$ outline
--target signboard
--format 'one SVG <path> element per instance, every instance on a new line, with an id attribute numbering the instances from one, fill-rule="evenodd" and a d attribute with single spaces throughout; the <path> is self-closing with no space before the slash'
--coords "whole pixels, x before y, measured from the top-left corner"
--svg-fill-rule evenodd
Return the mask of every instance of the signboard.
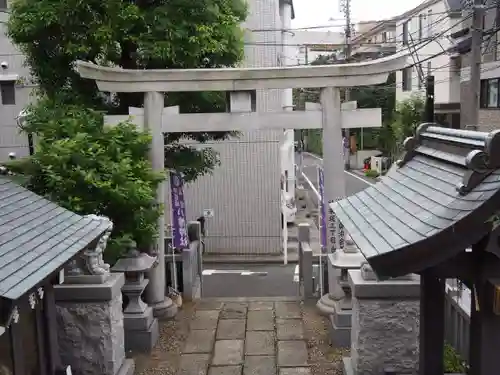
<path id="1" fill-rule="evenodd" d="M 318 180 L 320 199 L 320 241 L 322 252 L 326 252 L 327 244 L 327 233 L 326 212 L 326 207 L 324 203 L 325 202 L 324 181 L 324 173 L 322 168 L 318 166 Z"/>
<path id="2" fill-rule="evenodd" d="M 337 219 L 335 214 L 331 208 L 326 206 L 325 201 L 324 172 L 322 168 L 318 166 L 318 177 L 319 193 L 321 198 L 320 207 L 321 220 L 320 224 L 321 228 L 320 236 L 322 251 L 332 253 L 339 249 L 343 249 L 345 246 L 345 233 L 343 225 Z M 328 243 L 332 245 L 328 250 Z M 329 203 L 334 203 L 332 199 Z M 341 197 L 336 200 L 344 199 Z M 326 241 L 328 237 L 330 241 Z"/>
<path id="3" fill-rule="evenodd" d="M 174 172 L 170 172 L 171 203 L 172 221 L 172 244 L 175 249 L 183 249 L 189 247 L 189 242 L 187 232 L 186 212 L 185 205 L 183 187 L 183 180 L 181 174 Z"/>

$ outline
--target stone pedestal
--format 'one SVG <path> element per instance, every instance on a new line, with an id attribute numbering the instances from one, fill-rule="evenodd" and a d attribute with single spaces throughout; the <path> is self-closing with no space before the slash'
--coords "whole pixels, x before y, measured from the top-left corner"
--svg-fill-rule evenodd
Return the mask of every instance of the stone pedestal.
<path id="1" fill-rule="evenodd" d="M 346 288 L 347 282 L 344 282 L 344 288 L 341 284 L 340 280 L 343 274 L 340 265 L 352 266 L 351 268 L 359 268 L 361 263 L 364 259 L 356 246 L 349 236 L 345 234 L 345 247 L 342 249 L 328 255 L 327 263 L 328 285 L 328 293 L 321 297 L 317 304 L 320 313 L 326 316 L 331 316 L 335 311 L 336 306 L 346 298 Z M 345 301 L 341 303 L 345 305 Z M 344 277 L 346 275 L 344 270 Z M 349 288 L 347 285 L 347 291 Z M 333 263 L 337 265 L 336 267 Z"/>
<path id="2" fill-rule="evenodd" d="M 342 290 L 344 295 L 342 299 L 333 301 L 333 305 L 334 309 L 333 313 L 329 315 L 330 325 L 330 344 L 335 347 L 350 347 L 351 343 L 351 323 L 352 309 L 351 290 L 348 278 L 348 271 L 354 269 L 359 269 L 365 260 L 362 254 L 356 247 L 351 245 L 342 250 L 328 255 L 328 261 L 336 272 L 338 277 L 336 281 Z"/>
<path id="3" fill-rule="evenodd" d="M 159 334 L 158 320 L 153 317 L 153 309 L 142 301 L 141 296 L 149 281 L 144 278 L 144 272 L 150 269 L 156 263 L 156 258 L 150 256 L 144 253 L 140 253 L 135 250 L 135 243 L 132 249 L 128 252 L 126 257 L 119 259 L 112 269 L 113 272 L 125 272 L 125 284 L 122 289 L 123 293 L 128 301 L 124 311 L 125 349 L 129 351 L 150 352 L 158 340 Z"/>
<path id="4" fill-rule="evenodd" d="M 415 275 L 384 281 L 378 281 L 368 266 L 364 264 L 361 270 L 352 270 L 348 271 L 349 281 L 353 295 L 352 302 L 352 308 L 351 357 L 344 358 L 344 370 L 347 375 L 378 375 L 383 374 L 385 370 L 393 369 L 397 375 L 418 373 L 419 350 L 419 304 L 420 284 L 419 277 Z"/>
<path id="5" fill-rule="evenodd" d="M 101 284 L 83 284 L 84 275 L 80 276 L 78 284 L 63 284 L 54 287 L 60 355 L 62 365 L 70 365 L 75 375 L 133 375 L 135 365 L 132 359 L 125 359 L 124 330 L 121 289 L 125 282 L 124 274 L 109 274 Z"/>

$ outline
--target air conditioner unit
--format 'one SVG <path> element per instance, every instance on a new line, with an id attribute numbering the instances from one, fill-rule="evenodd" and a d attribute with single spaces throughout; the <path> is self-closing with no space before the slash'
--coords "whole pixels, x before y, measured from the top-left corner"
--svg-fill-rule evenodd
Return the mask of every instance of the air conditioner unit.
<path id="1" fill-rule="evenodd" d="M 382 157 L 378 156 L 372 156 L 371 159 L 370 167 L 371 169 L 376 171 L 380 174 L 382 174 L 383 169 L 382 166 Z"/>

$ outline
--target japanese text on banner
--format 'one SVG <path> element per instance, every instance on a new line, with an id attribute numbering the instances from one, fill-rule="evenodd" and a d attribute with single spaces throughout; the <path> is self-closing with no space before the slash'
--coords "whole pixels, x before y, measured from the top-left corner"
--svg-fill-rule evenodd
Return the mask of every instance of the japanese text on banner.
<path id="1" fill-rule="evenodd" d="M 172 221 L 172 237 L 173 247 L 179 249 L 188 248 L 189 242 L 187 232 L 186 212 L 183 188 L 183 180 L 180 174 L 175 172 L 170 172 L 171 201 Z"/>

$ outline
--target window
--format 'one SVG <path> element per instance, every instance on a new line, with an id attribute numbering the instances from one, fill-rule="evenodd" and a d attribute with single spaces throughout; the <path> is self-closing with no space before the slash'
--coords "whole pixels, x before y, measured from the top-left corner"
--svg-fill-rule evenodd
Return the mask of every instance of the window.
<path id="1" fill-rule="evenodd" d="M 5 105 L 15 105 L 15 82 L 13 81 L 5 81 L 0 83 L 0 88 L 2 104 Z"/>
<path id="2" fill-rule="evenodd" d="M 386 43 L 388 38 L 387 37 L 387 32 L 383 32 L 381 36 L 382 36 L 382 42 L 385 43 Z"/>
<path id="3" fill-rule="evenodd" d="M 411 67 L 403 69 L 402 74 L 402 90 L 405 91 L 411 91 L 412 87 L 412 68 Z"/>
<path id="4" fill-rule="evenodd" d="M 499 93 L 499 89 L 500 83 L 498 78 L 493 79 L 483 80 L 482 79 L 481 84 L 480 102 L 481 108 L 500 108 L 499 98 L 500 99 Z"/>
<path id="5" fill-rule="evenodd" d="M 0 9 L 7 9 L 8 7 L 7 0 L 0 0 Z"/>
<path id="6" fill-rule="evenodd" d="M 409 37 L 409 20 L 405 22 L 404 21 L 403 26 L 403 45 L 408 45 Z"/>

